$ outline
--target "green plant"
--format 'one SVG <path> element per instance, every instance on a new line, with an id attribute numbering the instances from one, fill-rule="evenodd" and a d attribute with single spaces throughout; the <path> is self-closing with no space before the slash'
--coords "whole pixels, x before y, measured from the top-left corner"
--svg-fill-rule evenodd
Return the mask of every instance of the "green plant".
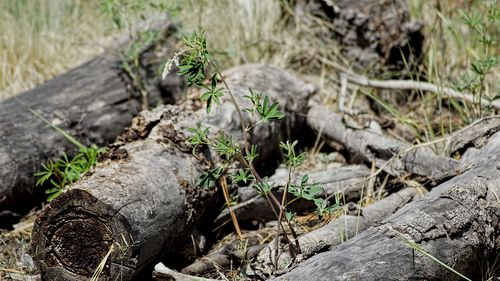
<path id="1" fill-rule="evenodd" d="M 300 185 L 292 185 L 292 176 L 296 168 L 302 164 L 307 156 L 303 153 L 297 154 L 296 149 L 297 141 L 280 143 L 285 163 L 289 168 L 288 182 L 283 187 L 283 195 L 281 203 L 271 191 L 276 188 L 269 182 L 267 177 L 262 178 L 258 173 L 254 165 L 254 161 L 258 156 L 258 146 L 249 144 L 248 135 L 257 124 L 281 120 L 285 115 L 279 108 L 279 104 L 272 101 L 261 93 L 252 89 L 243 97 L 250 102 L 250 106 L 246 108 L 241 108 L 221 73 L 218 66 L 213 57 L 207 49 L 205 34 L 195 32 L 189 36 L 184 36 L 182 40 L 184 48 L 165 64 L 163 78 L 169 73 L 175 63 L 179 68 L 178 74 L 186 77 L 187 84 L 198 87 L 204 91 L 199 99 L 206 101 L 206 110 L 208 115 L 216 104 L 220 104 L 225 89 L 239 116 L 243 139 L 242 143 L 237 142 L 231 137 L 221 131 L 213 137 L 209 134 L 209 129 L 201 127 L 200 123 L 188 130 L 192 134 L 188 139 L 193 148 L 193 153 L 201 146 L 210 146 L 216 151 L 222 160 L 219 165 L 203 172 L 197 182 L 201 188 L 212 188 L 222 179 L 221 185 L 226 195 L 224 175 L 228 174 L 233 183 L 251 183 L 266 198 L 278 219 L 278 232 L 276 240 L 278 243 L 283 222 L 287 223 L 289 227 L 296 245 L 296 251 L 300 252 L 297 236 L 289 219 L 294 216 L 287 210 L 287 193 L 290 192 L 299 198 L 313 201 L 320 216 L 334 209 L 326 200 L 318 197 L 323 189 L 317 184 L 307 185 L 308 176 L 304 178 Z M 248 119 L 243 118 L 243 111 L 252 117 Z M 244 120 L 255 120 L 254 116 L 259 119 L 254 123 Z M 211 76 L 206 74 L 210 69 L 214 72 Z M 239 163 L 239 168 L 233 168 L 235 162 Z M 224 85 L 219 88 L 219 80 Z M 238 223 L 233 219 L 236 229 Z M 231 202 L 226 202 L 229 207 Z M 279 212 L 274 208 L 278 208 Z"/>
<path id="2" fill-rule="evenodd" d="M 140 57 L 142 52 L 149 46 L 158 40 L 160 33 L 157 31 L 146 31 L 142 32 L 137 32 L 136 39 L 132 41 L 122 50 L 120 52 L 122 59 L 122 67 L 130 78 L 131 79 L 133 88 L 140 94 L 142 101 L 142 109 L 146 110 L 149 106 L 148 98 L 148 94 L 143 78 L 141 74 L 141 64 Z"/>
<path id="3" fill-rule="evenodd" d="M 140 59 L 143 51 L 150 46 L 160 38 L 160 32 L 154 30 L 138 31 L 133 29 L 134 24 L 133 20 L 137 18 L 144 20 L 149 17 L 155 12 L 169 12 L 169 14 L 176 14 L 181 7 L 180 1 L 173 1 L 161 0 L 149 1 L 141 0 L 137 1 L 133 0 L 101 0 L 101 12 L 111 18 L 114 23 L 116 30 L 127 29 L 129 37 L 132 39 L 120 53 L 122 60 L 122 67 L 126 73 L 130 78 L 133 89 L 139 93 L 141 97 L 142 109 L 146 110 L 149 106 L 148 97 L 148 93 L 141 72 L 141 63 Z"/>
<path id="4" fill-rule="evenodd" d="M 53 124 L 39 113 L 29 107 L 19 99 L 15 98 L 15 99 L 34 115 L 63 136 L 67 140 L 77 147 L 79 150 L 74 157 L 70 159 L 65 152 L 60 158 L 54 161 L 50 159 L 46 164 L 42 162 L 42 171 L 35 173 L 34 176 L 38 177 L 36 184 L 36 186 L 40 186 L 49 181 L 52 186 L 44 191 L 48 196 L 47 200 L 49 202 L 58 196 L 65 188 L 73 183 L 84 174 L 97 164 L 99 157 L 107 150 L 93 144 L 89 146 L 84 145 L 66 132 Z"/>
<path id="5" fill-rule="evenodd" d="M 492 101 L 500 98 L 500 94 L 492 97 L 488 95 L 486 84 L 487 76 L 493 72 L 494 68 L 500 65 L 500 56 L 494 53 L 494 47 L 499 43 L 495 37 L 500 19 L 500 7 L 495 3 L 491 3 L 488 7 L 486 16 L 478 11 L 468 11 L 462 10 L 461 13 L 463 22 L 469 27 L 471 33 L 474 41 L 480 43 L 480 47 L 478 48 L 477 57 L 471 61 L 469 70 L 459 77 L 459 81 L 455 84 L 456 90 L 470 92 L 477 99 L 476 106 L 477 118 L 481 118 L 485 109 L 481 102 L 484 97 Z"/>
<path id="6" fill-rule="evenodd" d="M 38 179 L 35 186 L 40 186 L 49 181 L 51 185 L 45 192 L 48 196 L 47 200 L 49 202 L 58 196 L 68 186 L 69 186 L 77 180 L 84 174 L 88 172 L 92 167 L 96 165 L 99 157 L 105 150 L 104 148 L 100 148 L 94 145 L 87 147 L 80 144 L 79 147 L 79 151 L 72 159 L 68 158 L 67 154 L 63 152 L 62 157 L 54 161 L 50 159 L 46 164 L 42 164 L 42 171 L 38 172 L 34 174 Z"/>

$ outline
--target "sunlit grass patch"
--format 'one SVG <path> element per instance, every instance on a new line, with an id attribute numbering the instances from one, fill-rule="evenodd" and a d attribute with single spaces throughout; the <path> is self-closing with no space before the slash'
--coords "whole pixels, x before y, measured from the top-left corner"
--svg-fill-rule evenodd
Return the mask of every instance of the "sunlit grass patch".
<path id="1" fill-rule="evenodd" d="M 99 7 L 99 1 L 95 0 L 82 1 L 72 0 L 9 0 L 0 2 L 0 64 L 0 100 L 29 89 L 47 80 L 63 73 L 70 68 L 78 65 L 103 51 L 104 47 L 110 43 L 106 40 L 111 34 L 112 22 L 101 14 Z"/>

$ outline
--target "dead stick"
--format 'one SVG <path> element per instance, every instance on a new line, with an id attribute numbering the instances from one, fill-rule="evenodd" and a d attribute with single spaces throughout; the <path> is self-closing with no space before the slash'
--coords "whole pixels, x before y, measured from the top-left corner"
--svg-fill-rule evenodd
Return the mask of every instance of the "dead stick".
<path id="1" fill-rule="evenodd" d="M 373 80 L 363 76 L 345 73 L 341 73 L 340 76 L 345 78 L 352 83 L 361 86 L 386 89 L 411 90 L 417 90 L 430 92 L 438 94 L 442 93 L 448 96 L 466 101 L 471 103 L 475 103 L 473 94 L 463 93 L 448 87 L 440 86 L 431 83 L 409 80 Z M 481 98 L 481 104 L 487 106 L 491 106 L 496 109 L 500 109 L 500 101 L 489 101 Z"/>

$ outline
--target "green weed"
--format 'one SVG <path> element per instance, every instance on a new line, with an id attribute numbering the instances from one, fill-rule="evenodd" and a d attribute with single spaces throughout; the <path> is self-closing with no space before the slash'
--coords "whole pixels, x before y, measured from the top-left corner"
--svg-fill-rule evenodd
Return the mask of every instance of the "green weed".
<path id="1" fill-rule="evenodd" d="M 45 192 L 48 196 L 47 200 L 49 202 L 58 196 L 65 188 L 73 183 L 97 164 L 99 158 L 106 150 L 105 148 L 97 147 L 96 145 L 86 146 L 57 126 L 53 124 L 38 112 L 30 108 L 22 101 L 14 97 L 18 102 L 34 115 L 48 125 L 53 129 L 78 148 L 79 150 L 74 157 L 70 159 L 65 152 L 60 158 L 54 161 L 50 160 L 46 163 L 42 163 L 42 170 L 34 174 L 38 179 L 35 186 L 40 186 L 48 182 L 52 186 L 45 190 Z"/>
<path id="2" fill-rule="evenodd" d="M 69 186 L 77 180 L 84 174 L 88 172 L 91 168 L 97 164 L 99 156 L 106 150 L 104 148 L 100 148 L 95 145 L 88 146 L 90 147 L 81 146 L 79 151 L 72 159 L 68 158 L 67 154 L 63 152 L 62 157 L 54 161 L 51 160 L 44 164 L 42 164 L 42 171 L 38 172 L 34 174 L 38 179 L 35 186 L 41 186 L 50 181 L 51 187 L 44 192 L 48 195 L 47 201 L 49 202 L 55 198 Z"/>
<path id="3" fill-rule="evenodd" d="M 283 195 L 281 203 L 276 199 L 271 191 L 275 188 L 266 177 L 262 178 L 255 169 L 254 161 L 258 156 L 258 146 L 249 144 L 248 135 L 257 124 L 271 122 L 282 119 L 286 116 L 280 109 L 278 103 L 272 101 L 262 93 L 249 88 L 249 93 L 243 97 L 249 101 L 250 106 L 246 108 L 241 108 L 221 73 L 215 60 L 207 48 L 205 34 L 195 32 L 188 36 L 184 36 L 182 40 L 184 48 L 165 64 L 163 78 L 167 75 L 174 63 L 179 67 L 179 75 L 186 76 L 187 84 L 203 89 L 201 100 L 206 101 L 206 108 L 207 114 L 211 112 L 212 108 L 221 102 L 225 90 L 228 94 L 238 113 L 243 137 L 242 144 L 236 142 L 229 136 L 222 132 L 218 133 L 214 138 L 210 137 L 208 128 L 202 128 L 199 123 L 188 131 L 193 135 L 188 139 L 195 153 L 200 146 L 210 146 L 217 152 L 222 160 L 220 165 L 203 172 L 196 183 L 203 188 L 213 188 L 227 173 L 234 183 L 251 183 L 267 199 L 273 209 L 278 206 L 279 213 L 275 213 L 278 219 L 278 238 L 280 234 L 282 220 L 289 225 L 296 244 L 296 250 L 300 253 L 300 246 L 293 228 L 290 223 L 293 214 L 287 211 L 288 204 L 286 196 L 290 191 L 295 197 L 312 201 L 317 208 L 316 212 L 322 216 L 334 210 L 337 206 L 330 206 L 328 201 L 320 197 L 323 189 L 320 185 L 308 183 L 308 175 L 303 177 L 299 186 L 292 183 L 292 177 L 296 168 L 303 164 L 306 158 L 305 154 L 296 152 L 297 141 L 292 142 L 288 141 L 280 143 L 280 148 L 283 154 L 284 162 L 289 169 L 288 181 L 283 188 Z M 246 123 L 243 117 L 243 112 L 249 113 L 254 121 L 256 116 L 259 121 Z M 234 162 L 238 162 L 242 167 L 234 170 L 230 168 Z M 210 70 L 214 71 L 212 75 L 205 74 Z M 224 85 L 219 87 L 219 80 Z M 226 202 L 229 207 L 231 202 Z M 236 228 L 237 222 L 233 221 Z"/>

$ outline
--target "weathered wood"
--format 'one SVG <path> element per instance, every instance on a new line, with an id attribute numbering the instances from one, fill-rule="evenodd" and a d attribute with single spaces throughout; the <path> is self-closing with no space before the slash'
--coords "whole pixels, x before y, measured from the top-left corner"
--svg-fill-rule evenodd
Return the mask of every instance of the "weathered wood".
<path id="1" fill-rule="evenodd" d="M 160 263 L 155 266 L 153 273 L 153 278 L 158 281 L 216 281 L 215 279 L 211 279 L 193 276 L 188 275 L 181 273 L 175 271 L 166 267 L 164 264 Z"/>
<path id="2" fill-rule="evenodd" d="M 235 239 L 229 242 L 219 242 L 219 244 L 205 256 L 196 260 L 188 266 L 182 269 L 182 273 L 190 275 L 201 275 L 213 271 L 223 269 L 229 269 L 230 267 L 237 268 L 243 262 L 254 259 L 267 244 L 268 243 L 261 243 L 262 239 L 262 233 L 256 232 L 249 232 L 244 234 L 244 240 Z M 269 234 L 267 231 L 265 234 Z"/>
<path id="3" fill-rule="evenodd" d="M 211 149 L 203 149 L 194 156 L 187 139 L 191 134 L 187 129 L 193 127 L 199 119 L 204 127 L 208 127 L 212 136 L 223 130 L 237 140 L 241 138 L 240 125 L 234 106 L 226 96 L 225 100 L 208 116 L 198 100 L 184 103 L 178 106 L 165 106 L 150 112 L 144 112 L 134 120 L 133 126 L 121 138 L 123 142 L 117 144 L 110 157 L 117 160 L 109 160 L 99 164 L 91 174 L 83 178 L 70 189 L 51 202 L 37 219 L 33 231 L 32 250 L 46 280 L 87 280 L 113 244 L 122 250 L 112 252 L 103 274 L 107 278 L 129 280 L 161 256 L 178 250 L 184 240 L 189 238 L 194 226 L 204 223 L 219 210 L 218 197 L 215 189 L 203 189 L 196 186 L 196 182 L 202 171 L 213 161 L 217 164 L 217 155 Z M 308 97 L 313 91 L 312 86 L 277 68 L 261 65 L 247 65 L 228 70 L 224 74 L 230 87 L 240 101 L 250 88 L 263 92 L 272 99 L 277 100 L 288 115 L 283 121 L 258 124 L 250 138 L 251 143 L 267 143 L 259 151 L 261 163 L 273 157 L 280 140 L 291 138 L 303 129 L 305 121 L 301 112 L 305 112 Z"/>
<path id="4" fill-rule="evenodd" d="M 361 209 L 357 208 L 352 210 L 336 219 L 321 227 L 305 234 L 298 238 L 302 253 L 294 258 L 290 254 L 288 245 L 281 245 L 278 263 L 278 270 L 282 270 L 291 265 L 296 261 L 299 262 L 321 252 L 327 251 L 336 246 L 352 238 L 376 223 L 395 213 L 396 211 L 415 198 L 419 197 L 419 192 L 414 188 L 406 188 L 370 205 Z M 259 255 L 257 259 L 259 264 L 274 269 L 276 243 L 272 240 L 268 245 Z"/>
<path id="5" fill-rule="evenodd" d="M 324 189 L 323 197 L 332 197 L 336 194 L 340 195 L 346 202 L 353 201 L 359 199 L 362 190 L 368 186 L 368 182 L 371 172 L 366 166 L 360 165 L 350 165 L 341 167 L 334 167 L 321 171 L 312 171 L 308 173 L 310 182 L 321 184 Z M 277 219 L 271 208 L 268 208 L 268 203 L 264 197 L 260 195 L 256 189 L 252 187 L 239 187 L 240 199 L 240 203 L 236 204 L 232 208 L 237 217 L 239 222 L 250 222 L 255 220 L 262 221 L 267 221 Z M 288 179 L 288 169 L 278 169 L 274 175 L 269 178 L 269 182 L 278 186 L 284 186 Z M 221 225 L 230 222 L 231 218 L 227 207 L 219 215 L 215 221 L 215 225 Z M 308 207 L 311 209 L 312 205 L 296 204 L 290 208 L 297 211 L 303 210 Z M 300 182 L 303 173 L 297 173 L 293 179 L 296 183 Z M 280 190 L 274 193 L 279 200 L 283 194 Z"/>
<path id="6" fill-rule="evenodd" d="M 0 228 L 9 226 L 43 200 L 43 188 L 35 188 L 35 172 L 39 171 L 41 164 L 52 158 L 59 157 L 63 151 L 72 155 L 77 149 L 59 133 L 31 113 L 26 106 L 40 113 L 53 124 L 87 145 L 93 143 L 102 146 L 114 140 L 141 110 L 141 97 L 131 89 L 129 79 L 121 67 L 122 63 L 117 51 L 106 53 L 32 90 L 0 103 Z M 173 73 L 163 82 L 146 77 L 150 104 L 155 106 L 159 103 L 171 102 L 182 93 L 183 81 Z M 178 40 L 171 35 L 174 27 L 170 24 L 165 24 L 166 41 L 162 46 L 172 46 Z M 157 68 L 159 62 L 153 62 L 144 58 L 142 62 L 144 68 Z M 142 56 L 148 56 L 146 51 Z"/>
<path id="7" fill-rule="evenodd" d="M 400 235 L 415 243 L 424 251 L 468 277 L 475 278 L 480 271 L 481 262 L 497 256 L 500 239 L 500 204 L 497 196 L 500 192 L 500 170 L 497 165 L 500 160 L 500 132 L 492 133 L 490 137 L 463 151 L 461 166 L 468 170 L 436 187 L 422 199 L 411 202 L 380 224 L 369 229 L 354 238 L 328 252 L 316 255 L 275 280 L 461 280 L 459 276 L 449 271 L 428 257 L 413 250 L 404 241 Z M 459 141 L 460 133 L 454 138 Z M 472 129 L 479 132 L 483 130 Z"/>
<path id="8" fill-rule="evenodd" d="M 334 38 L 338 41 L 342 52 L 350 61 L 354 67 L 365 71 L 369 69 L 374 72 L 382 66 L 386 68 L 404 70 L 408 65 L 412 66 L 421 59 L 423 42 L 422 24 L 410 21 L 410 15 L 406 0 L 360 0 L 356 1 L 346 0 L 314 0 L 310 1 L 290 0 L 295 6 L 296 19 L 302 20 L 302 24 L 316 25 L 317 21 L 308 19 L 305 15 L 311 15 L 327 21 L 330 25 L 331 34 L 324 34 Z M 405 59 L 401 58 L 402 54 Z"/>
<path id="9" fill-rule="evenodd" d="M 458 174 L 462 171 L 458 161 L 448 157 L 438 156 L 428 147 L 423 146 L 412 148 L 410 145 L 398 140 L 385 136 L 378 125 L 373 120 L 369 126 L 360 126 L 348 120 L 336 113 L 321 105 L 313 105 L 308 113 L 307 120 L 310 126 L 323 135 L 326 139 L 340 143 L 356 158 L 360 158 L 365 162 L 370 163 L 374 161 L 377 168 L 383 169 L 386 173 L 397 177 L 409 174 L 415 176 L 422 177 L 432 182 L 438 182 Z"/>

